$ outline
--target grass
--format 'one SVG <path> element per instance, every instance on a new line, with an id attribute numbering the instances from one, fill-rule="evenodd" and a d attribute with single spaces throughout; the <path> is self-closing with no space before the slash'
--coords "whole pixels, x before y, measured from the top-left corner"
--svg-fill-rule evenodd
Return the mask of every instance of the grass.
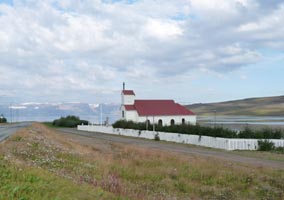
<path id="1" fill-rule="evenodd" d="M 51 128 L 61 128 L 58 126 L 53 125 L 53 122 L 43 122 L 42 125 L 43 123 L 46 127 Z"/>
<path id="2" fill-rule="evenodd" d="M 258 151 L 254 151 L 234 150 L 236 151 L 231 151 L 230 153 L 244 156 L 248 157 L 259 158 L 268 160 L 283 161 L 284 163 L 284 154 L 283 152 L 273 151 L 268 152 Z"/>
<path id="3" fill-rule="evenodd" d="M 100 141 L 94 145 L 79 145 L 74 138 L 67 138 L 57 134 L 54 129 L 50 129 L 38 124 L 34 124 L 29 128 L 16 134 L 3 144 L 0 150 L 2 153 L 0 169 L 0 199 L 130 199 L 284 199 L 284 170 L 279 170 L 253 167 L 214 159 L 201 157 L 193 155 L 189 156 L 150 149 L 140 148 L 134 146 L 105 142 L 103 145 Z M 43 198 L 38 198 L 44 194 Z"/>
<path id="4" fill-rule="evenodd" d="M 82 184 L 79 188 L 78 185 L 72 182 L 67 179 L 63 179 L 45 170 L 38 168 L 34 168 L 19 166 L 9 162 L 2 156 L 0 156 L 0 199 L 18 199 L 22 200 L 35 199 L 45 199 L 49 200 L 52 199 L 56 200 L 63 199 L 110 199 L 115 197 L 98 188 L 95 189 L 86 184 Z"/>

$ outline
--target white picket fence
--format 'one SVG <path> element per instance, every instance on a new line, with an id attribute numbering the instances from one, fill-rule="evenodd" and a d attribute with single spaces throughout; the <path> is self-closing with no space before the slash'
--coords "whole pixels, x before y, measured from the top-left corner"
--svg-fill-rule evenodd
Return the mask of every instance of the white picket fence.
<path id="1" fill-rule="evenodd" d="M 111 126 L 84 125 L 80 125 L 76 128 L 79 130 L 91 132 L 96 132 L 108 134 L 119 135 L 134 137 L 149 139 L 154 139 L 156 134 L 159 136 L 160 140 L 165 141 L 180 143 L 197 145 L 202 146 L 214 148 L 228 150 L 256 150 L 258 146 L 258 139 L 235 139 L 221 138 L 205 136 L 191 135 L 164 132 L 142 131 L 130 129 L 126 129 L 114 128 Z M 284 140 L 270 139 L 275 145 L 275 147 L 284 147 Z"/>

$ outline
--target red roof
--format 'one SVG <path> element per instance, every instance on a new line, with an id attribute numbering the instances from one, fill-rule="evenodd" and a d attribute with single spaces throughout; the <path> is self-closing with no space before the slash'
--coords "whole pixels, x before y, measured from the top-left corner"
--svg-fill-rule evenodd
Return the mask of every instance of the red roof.
<path id="1" fill-rule="evenodd" d="M 124 105 L 126 110 L 136 110 L 134 105 Z"/>
<path id="2" fill-rule="evenodd" d="M 128 110 L 135 110 L 138 112 L 139 116 L 156 116 L 175 115 L 195 115 L 194 113 L 183 106 L 177 103 L 176 103 L 172 100 L 135 100 L 135 101 L 134 105 L 125 105 L 125 109 Z"/>
<path id="3" fill-rule="evenodd" d="M 124 90 L 121 92 L 125 95 L 135 95 L 134 91 L 132 90 Z"/>

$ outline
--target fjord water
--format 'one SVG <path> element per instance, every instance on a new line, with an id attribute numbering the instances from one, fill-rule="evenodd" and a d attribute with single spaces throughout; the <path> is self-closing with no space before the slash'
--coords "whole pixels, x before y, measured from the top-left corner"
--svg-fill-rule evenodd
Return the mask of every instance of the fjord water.
<path id="1" fill-rule="evenodd" d="M 284 130 L 284 116 L 221 116 L 215 115 L 217 116 L 198 116 L 197 118 L 197 122 L 202 125 L 213 126 L 221 126 L 227 128 L 236 130 L 240 130 L 244 128 L 245 127 L 249 127 L 254 129 L 266 127 L 275 128 L 283 128 Z"/>

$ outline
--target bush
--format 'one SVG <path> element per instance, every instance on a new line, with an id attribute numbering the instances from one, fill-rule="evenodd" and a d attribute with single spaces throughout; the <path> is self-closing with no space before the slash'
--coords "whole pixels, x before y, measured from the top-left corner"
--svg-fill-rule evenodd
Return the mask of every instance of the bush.
<path id="1" fill-rule="evenodd" d="M 264 139 L 280 139 L 284 138 L 284 134 L 283 130 L 279 129 L 266 128 L 259 130 L 253 130 L 247 127 L 244 130 L 239 133 L 239 138 L 247 138 Z"/>
<path id="2" fill-rule="evenodd" d="M 275 147 L 275 151 L 278 153 L 284 154 L 284 147 Z"/>
<path id="3" fill-rule="evenodd" d="M 184 124 L 180 125 L 161 126 L 157 124 L 155 126 L 155 130 L 161 132 L 170 132 L 183 134 L 187 134 L 205 136 L 215 137 L 230 138 L 240 138 L 263 139 L 284 139 L 284 133 L 282 129 L 273 129 L 267 128 L 260 130 L 253 130 L 248 127 L 246 127 L 243 131 L 239 132 L 239 134 L 235 131 L 226 128 L 220 127 L 208 127 L 197 125 Z M 113 126 L 115 128 L 134 129 L 139 130 L 146 130 L 146 123 L 136 123 L 132 121 L 119 120 L 114 123 Z M 153 125 L 148 123 L 148 130 L 153 130 Z"/>
<path id="4" fill-rule="evenodd" d="M 0 123 L 6 123 L 7 121 L 7 120 L 2 114 L 0 118 Z"/>
<path id="5" fill-rule="evenodd" d="M 75 116 L 68 116 L 66 117 L 62 117 L 59 119 L 54 120 L 52 124 L 54 125 L 52 126 L 68 127 L 72 128 L 82 124 L 84 125 L 88 125 L 89 122 L 85 120 L 80 120 L 80 118 Z"/>
<path id="6" fill-rule="evenodd" d="M 271 151 L 275 149 L 275 147 L 274 143 L 270 141 L 267 139 L 263 140 L 258 140 L 258 151 Z"/>
<path id="7" fill-rule="evenodd" d="M 161 132 L 169 132 L 185 134 L 200 135 L 210 136 L 215 137 L 236 138 L 238 134 L 234 131 L 220 127 L 212 128 L 208 127 L 204 127 L 197 125 L 191 125 L 187 124 L 179 125 L 161 126 L 157 124 L 155 126 L 155 130 Z M 114 123 L 113 126 L 115 128 L 134 129 L 139 130 L 146 130 L 146 123 L 136 123 L 132 121 L 119 120 Z M 148 130 L 153 130 L 153 126 L 152 124 L 148 124 Z"/>
<path id="8" fill-rule="evenodd" d="M 154 140 L 156 141 L 160 141 L 160 138 L 158 132 L 156 135 L 155 133 Z"/>

